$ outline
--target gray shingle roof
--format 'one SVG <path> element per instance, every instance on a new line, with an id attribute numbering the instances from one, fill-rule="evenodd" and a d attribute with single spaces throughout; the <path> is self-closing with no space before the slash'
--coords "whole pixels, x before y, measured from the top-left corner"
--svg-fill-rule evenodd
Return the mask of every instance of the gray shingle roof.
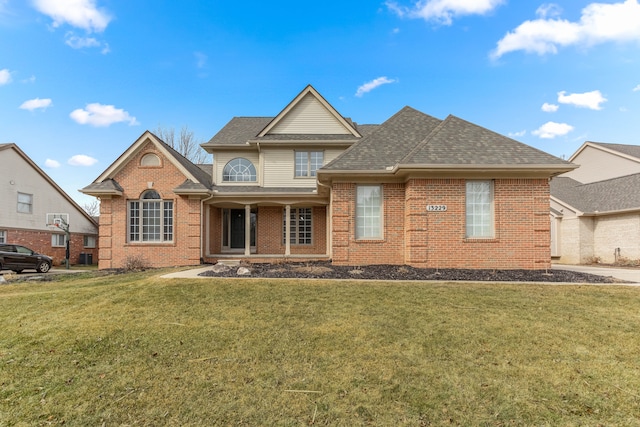
<path id="1" fill-rule="evenodd" d="M 123 188 L 113 179 L 107 179 L 101 182 L 95 182 L 85 187 L 80 191 L 84 192 L 124 192 Z"/>
<path id="2" fill-rule="evenodd" d="M 398 165 L 414 165 L 418 166 L 439 165 L 521 165 L 525 166 L 538 165 L 571 165 L 570 163 L 544 152 L 474 124 L 451 115 L 442 121 L 409 107 L 405 107 L 381 125 L 372 133 L 355 144 L 322 169 L 327 170 L 381 170 Z"/>
<path id="3" fill-rule="evenodd" d="M 220 145 L 235 144 L 242 145 L 246 144 L 248 140 L 254 139 L 271 121 L 274 117 L 234 117 L 217 133 L 206 143 L 202 146 L 215 145 Z"/>
<path id="4" fill-rule="evenodd" d="M 449 115 L 424 141 L 403 159 L 400 163 L 419 165 L 441 165 L 445 164 L 458 165 L 548 165 L 571 164 L 566 161 L 502 135 L 454 116 Z"/>
<path id="5" fill-rule="evenodd" d="M 397 164 L 431 132 L 440 124 L 440 120 L 425 114 L 410 107 L 405 107 L 375 129 L 368 135 L 353 145 L 333 161 L 322 168 L 326 170 L 384 170 L 389 166 L 393 166 Z"/>
<path id="6" fill-rule="evenodd" d="M 554 177 L 551 182 L 551 195 L 573 207 L 585 213 L 607 212 L 631 209 L 640 209 L 640 173 L 587 184 L 583 184 L 568 177 Z"/>
<path id="7" fill-rule="evenodd" d="M 200 184 L 206 187 L 206 188 L 210 188 L 212 183 L 212 178 L 211 173 L 207 173 L 201 168 L 189 160 L 180 153 L 158 137 L 154 135 L 165 147 L 174 158 L 177 161 L 186 169 L 189 171 L 198 182 L 193 184 Z"/>

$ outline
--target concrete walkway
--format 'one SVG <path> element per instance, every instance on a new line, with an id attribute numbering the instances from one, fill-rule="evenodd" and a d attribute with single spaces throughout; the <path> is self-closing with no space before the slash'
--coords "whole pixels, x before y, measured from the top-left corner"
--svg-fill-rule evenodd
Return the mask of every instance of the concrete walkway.
<path id="1" fill-rule="evenodd" d="M 640 268 L 620 268 L 605 266 L 567 265 L 569 264 L 553 264 L 551 269 L 558 270 L 566 270 L 598 275 L 608 277 L 612 277 L 633 283 L 640 286 Z"/>

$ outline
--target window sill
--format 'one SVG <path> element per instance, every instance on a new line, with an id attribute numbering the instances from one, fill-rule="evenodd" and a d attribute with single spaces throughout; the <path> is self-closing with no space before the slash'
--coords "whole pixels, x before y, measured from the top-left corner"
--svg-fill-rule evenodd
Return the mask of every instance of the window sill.
<path id="1" fill-rule="evenodd" d="M 464 243 L 499 243 L 499 239 L 494 237 L 486 237 L 470 238 L 468 237 L 463 240 Z"/>

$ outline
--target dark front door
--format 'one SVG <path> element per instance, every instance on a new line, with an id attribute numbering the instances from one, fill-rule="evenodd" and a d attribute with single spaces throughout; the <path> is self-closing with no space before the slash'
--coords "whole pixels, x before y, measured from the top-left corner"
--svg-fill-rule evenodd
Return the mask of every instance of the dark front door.
<path id="1" fill-rule="evenodd" d="M 245 209 L 230 209 L 230 248 L 234 249 L 240 249 L 245 248 Z"/>

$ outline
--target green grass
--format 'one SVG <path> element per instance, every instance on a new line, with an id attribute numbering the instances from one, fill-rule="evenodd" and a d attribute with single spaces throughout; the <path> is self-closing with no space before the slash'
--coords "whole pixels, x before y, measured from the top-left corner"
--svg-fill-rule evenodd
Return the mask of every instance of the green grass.
<path id="1" fill-rule="evenodd" d="M 348 282 L 280 280 L 161 279 L 157 271 L 103 277 L 95 273 L 70 275 L 53 282 L 0 285 L 0 426 L 32 425 L 250 425 L 395 425 L 522 425 L 555 426 L 640 425 L 640 289 L 624 287 L 505 285 L 492 284 Z"/>

